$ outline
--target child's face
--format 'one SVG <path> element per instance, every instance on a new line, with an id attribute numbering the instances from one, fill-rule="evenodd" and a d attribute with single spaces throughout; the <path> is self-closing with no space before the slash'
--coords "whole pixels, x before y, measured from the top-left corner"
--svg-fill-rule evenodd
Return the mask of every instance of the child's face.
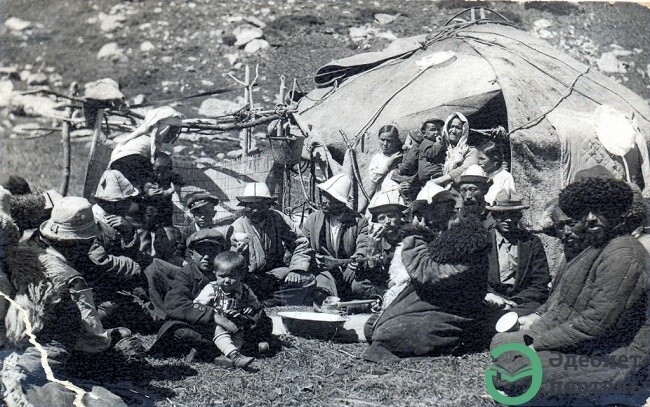
<path id="1" fill-rule="evenodd" d="M 217 264 L 215 267 L 215 276 L 216 278 L 215 282 L 227 293 L 234 291 L 239 285 L 244 271 L 241 266 L 225 266 Z"/>

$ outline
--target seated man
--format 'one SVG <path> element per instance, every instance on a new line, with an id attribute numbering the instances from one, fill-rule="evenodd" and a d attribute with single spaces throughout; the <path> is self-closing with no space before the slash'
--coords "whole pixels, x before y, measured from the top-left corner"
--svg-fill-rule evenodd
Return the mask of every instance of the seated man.
<path id="1" fill-rule="evenodd" d="M 200 350 L 209 355 L 216 356 L 217 350 L 212 342 L 217 322 L 220 318 L 212 306 L 199 304 L 194 301 L 205 286 L 209 284 L 212 279 L 213 263 L 216 256 L 227 249 L 227 244 L 224 236 L 216 230 L 206 229 L 192 234 L 187 240 L 188 263 L 179 270 L 175 266 L 169 265 L 174 268 L 173 273 L 174 277 L 169 290 L 164 297 L 164 303 L 163 307 L 167 317 L 173 320 L 162 326 L 156 342 L 156 348 L 163 347 L 185 350 L 195 349 Z M 270 331 L 271 325 L 263 327 Z M 166 340 L 171 338 L 175 339 L 171 343 Z"/>
<path id="2" fill-rule="evenodd" d="M 406 216 L 404 212 L 408 209 L 403 200 L 398 190 L 381 191 L 368 209 L 371 215 L 370 231 L 368 237 L 368 245 L 367 254 L 369 258 L 366 268 L 358 271 L 353 285 L 353 291 L 360 292 L 365 292 L 364 297 L 369 297 L 373 296 L 382 297 L 388 287 L 390 266 L 397 247 L 403 238 L 402 230 L 406 223 Z"/>
<path id="3" fill-rule="evenodd" d="M 308 243 L 304 238 L 298 242 L 299 237 L 303 236 L 302 232 L 289 217 L 270 207 L 275 204 L 276 198 L 272 197 L 265 183 L 248 183 L 242 196 L 238 196 L 239 205 L 244 208 L 242 216 L 235 220 L 227 232 L 226 238 L 231 241 L 237 241 L 242 235 L 247 242 L 248 249 L 241 251 L 248 256 L 248 271 L 243 280 L 253 291 L 259 299 L 267 305 L 303 305 L 310 290 L 314 285 L 314 276 L 308 272 L 310 264 L 310 253 Z"/>
<path id="4" fill-rule="evenodd" d="M 643 372 L 650 364 L 650 332 L 648 286 L 649 273 L 647 253 L 640 243 L 624 229 L 619 228 L 632 204 L 633 196 L 631 188 L 622 180 L 588 178 L 570 184 L 560 193 L 559 206 L 567 215 L 584 223 L 588 247 L 575 257 L 557 283 L 548 301 L 533 314 L 519 318 L 523 331 L 498 334 L 492 340 L 492 348 L 509 343 L 524 343 L 534 349 L 541 362 L 543 373 L 541 387 L 537 394 L 541 397 L 565 395 L 608 394 L 635 394 L 649 387 Z M 512 373 L 528 365 L 528 358 L 517 357 L 516 352 L 507 352 L 497 359 L 496 364 Z M 520 394 L 521 389 L 530 387 L 530 375 L 514 382 L 496 381 L 496 387 L 509 393 Z"/>
<path id="5" fill-rule="evenodd" d="M 307 241 L 314 257 L 312 268 L 316 274 L 316 284 L 321 294 L 326 295 L 337 296 L 344 300 L 351 299 L 361 294 L 353 292 L 352 285 L 358 270 L 365 265 L 354 259 L 365 257 L 368 235 L 368 224 L 366 219 L 349 207 L 351 201 L 352 181 L 348 175 L 338 174 L 317 186 L 321 192 L 322 209 L 314 212 L 307 218 L 303 226 L 304 237 Z"/>
<path id="6" fill-rule="evenodd" d="M 523 204 L 517 194 L 510 190 L 502 190 L 497 194 L 494 205 L 486 208 L 491 212 L 495 222 L 495 227 L 490 230 L 492 246 L 489 256 L 488 291 L 485 300 L 488 305 L 499 310 L 515 311 L 520 315 L 527 315 L 535 311 L 548 297 L 548 285 L 550 277 L 546 255 L 541 239 L 522 228 L 520 224 L 523 210 L 530 207 Z"/>
<path id="7" fill-rule="evenodd" d="M 493 221 L 486 209 L 485 195 L 489 189 L 490 181 L 487 175 L 479 165 L 470 165 L 467 169 L 458 179 L 455 185 L 459 193 L 463 203 L 458 216 L 465 217 L 469 215 L 473 215 L 479 218 L 487 228 L 493 226 Z"/>
<path id="8" fill-rule="evenodd" d="M 190 234 L 203 229 L 219 229 L 220 227 L 213 222 L 216 215 L 216 205 L 218 205 L 220 201 L 217 197 L 205 192 L 201 192 L 190 196 L 187 200 L 187 207 L 193 219 L 194 223 L 190 228 Z"/>

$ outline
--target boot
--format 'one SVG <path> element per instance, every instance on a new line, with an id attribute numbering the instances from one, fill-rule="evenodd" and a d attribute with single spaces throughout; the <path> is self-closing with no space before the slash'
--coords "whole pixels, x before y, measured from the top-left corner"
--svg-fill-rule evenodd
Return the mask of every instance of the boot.
<path id="1" fill-rule="evenodd" d="M 228 354 L 227 358 L 232 361 L 233 365 L 238 368 L 244 368 L 250 365 L 255 359 L 252 357 L 242 355 L 239 351 L 234 351 L 229 354 Z"/>

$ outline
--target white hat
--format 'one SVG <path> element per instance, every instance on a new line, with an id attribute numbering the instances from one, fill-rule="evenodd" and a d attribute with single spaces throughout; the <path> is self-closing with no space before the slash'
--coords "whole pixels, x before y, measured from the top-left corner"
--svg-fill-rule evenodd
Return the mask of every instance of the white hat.
<path id="1" fill-rule="evenodd" d="M 317 185 L 319 189 L 340 202 L 346 204 L 349 208 L 352 203 L 351 195 L 352 189 L 352 180 L 347 174 L 337 174 L 327 180 Z"/>
<path id="2" fill-rule="evenodd" d="M 489 178 L 485 172 L 482 167 L 476 164 L 473 164 L 468 167 L 462 175 L 458 178 L 457 184 L 470 183 L 489 183 Z"/>
<path id="3" fill-rule="evenodd" d="M 110 78 L 105 78 L 90 82 L 85 84 L 84 97 L 87 99 L 91 99 L 103 101 L 124 99 L 124 96 L 120 90 L 118 82 Z"/>
<path id="4" fill-rule="evenodd" d="M 78 240 L 94 238 L 97 234 L 97 228 L 91 206 L 87 199 L 80 197 L 62 197 L 53 207 L 50 219 L 41 224 L 40 231 L 44 237 L 56 240 Z"/>
<path id="5" fill-rule="evenodd" d="M 116 202 L 137 196 L 139 192 L 123 174 L 116 170 L 106 170 L 102 175 L 95 194 L 95 198 L 98 199 L 109 202 Z"/>
<path id="6" fill-rule="evenodd" d="M 415 201 L 422 201 L 431 204 L 439 202 L 450 201 L 455 201 L 454 197 L 450 191 L 442 187 L 431 180 L 429 180 L 420 191 L 417 196 Z"/>
<path id="7" fill-rule="evenodd" d="M 151 140 L 149 136 L 143 135 L 131 140 L 124 144 L 118 144 L 114 149 L 111 154 L 109 165 L 110 166 L 116 161 L 122 158 L 133 155 L 139 155 L 149 159 L 151 155 Z"/>
<path id="8" fill-rule="evenodd" d="M 368 211 L 373 215 L 378 213 L 382 211 L 382 210 L 397 209 L 403 210 L 407 208 L 407 206 L 404 201 L 397 189 L 390 189 L 392 190 L 379 191 L 368 207 Z"/>
<path id="9" fill-rule="evenodd" d="M 271 195 L 267 185 L 264 183 L 247 183 L 244 191 L 242 195 L 236 197 L 240 203 L 251 202 L 257 202 L 266 201 L 268 202 L 276 200 L 278 198 Z"/>

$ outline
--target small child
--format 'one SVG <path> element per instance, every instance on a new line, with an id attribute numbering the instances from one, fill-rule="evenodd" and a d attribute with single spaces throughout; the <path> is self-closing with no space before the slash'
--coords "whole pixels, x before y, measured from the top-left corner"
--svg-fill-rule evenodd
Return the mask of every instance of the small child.
<path id="1" fill-rule="evenodd" d="M 236 367 L 245 368 L 254 361 L 253 357 L 245 356 L 240 353 L 240 349 L 244 341 L 243 334 L 263 312 L 263 307 L 253 292 L 241 280 L 247 269 L 246 259 L 240 254 L 233 251 L 226 251 L 216 256 L 213 263 L 216 280 L 206 285 L 195 299 L 194 303 L 213 306 L 215 311 L 214 317 L 217 324 L 213 341 L 226 358 L 225 362 Z M 258 344 L 260 351 L 268 350 L 268 344 L 262 342 Z"/>

